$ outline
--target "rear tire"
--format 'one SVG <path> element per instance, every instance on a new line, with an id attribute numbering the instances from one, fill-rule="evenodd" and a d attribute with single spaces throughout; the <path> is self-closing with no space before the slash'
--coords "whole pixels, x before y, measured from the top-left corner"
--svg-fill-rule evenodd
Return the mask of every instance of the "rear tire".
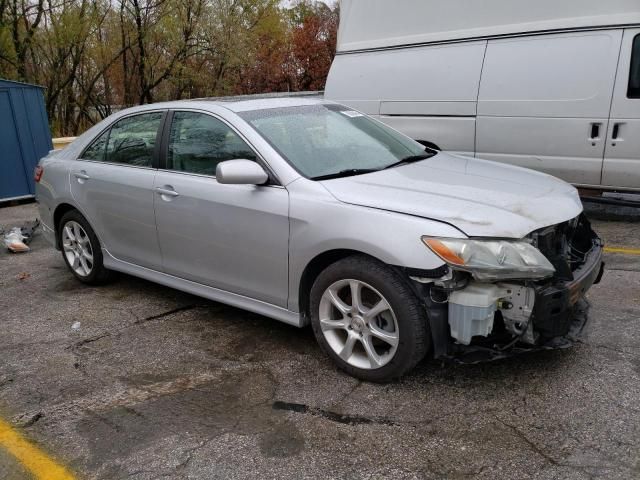
<path id="1" fill-rule="evenodd" d="M 91 285 L 103 284 L 113 278 L 114 272 L 104 268 L 101 246 L 95 233 L 86 219 L 76 210 L 71 210 L 63 215 L 58 227 L 58 243 L 61 248 L 63 258 L 69 269 L 77 279 L 84 283 Z"/>
<path id="2" fill-rule="evenodd" d="M 327 267 L 317 278 L 311 290 L 310 303 L 312 327 L 316 338 L 321 347 L 339 368 L 353 376 L 367 381 L 385 382 L 401 376 L 414 367 L 427 353 L 431 343 L 426 312 L 407 282 L 396 270 L 370 257 L 362 255 L 355 255 L 341 260 Z"/>

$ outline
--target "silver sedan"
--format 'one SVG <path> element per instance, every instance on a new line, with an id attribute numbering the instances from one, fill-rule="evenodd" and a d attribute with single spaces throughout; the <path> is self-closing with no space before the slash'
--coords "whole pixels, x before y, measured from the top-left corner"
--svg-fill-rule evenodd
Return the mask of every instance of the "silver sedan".
<path id="1" fill-rule="evenodd" d="M 499 358 L 510 354 L 570 345 L 586 320 L 585 292 L 602 274 L 601 243 L 584 217 L 576 189 L 550 176 L 516 167 L 437 152 L 350 108 L 316 97 L 182 101 L 142 106 L 122 111 L 94 126 L 64 150 L 52 152 L 36 168 L 37 194 L 45 234 L 60 251 L 71 272 L 83 283 L 105 283 L 117 270 L 301 327 L 311 324 L 318 342 L 339 367 L 358 378 L 383 382 L 405 373 L 426 356 L 473 361 Z"/>

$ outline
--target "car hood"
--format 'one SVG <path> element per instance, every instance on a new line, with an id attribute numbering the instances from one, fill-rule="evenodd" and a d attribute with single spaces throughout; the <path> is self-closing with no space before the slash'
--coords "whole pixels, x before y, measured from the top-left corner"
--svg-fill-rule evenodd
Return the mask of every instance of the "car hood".
<path id="1" fill-rule="evenodd" d="M 582 211 L 582 205 L 576 189 L 565 182 L 546 174 L 506 164 L 442 153 L 434 157 L 415 163 L 368 174 L 322 181 L 323 185 L 339 200 L 346 203 L 408 214 L 445 222 L 453 225 L 469 236 L 486 237 L 521 238 L 535 230 L 574 218 Z"/>

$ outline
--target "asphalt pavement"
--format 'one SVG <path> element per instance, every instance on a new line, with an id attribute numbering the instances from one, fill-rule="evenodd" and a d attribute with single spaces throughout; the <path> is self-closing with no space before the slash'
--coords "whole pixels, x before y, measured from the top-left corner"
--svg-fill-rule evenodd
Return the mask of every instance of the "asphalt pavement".
<path id="1" fill-rule="evenodd" d="M 337 371 L 316 345 L 310 329 L 301 329 L 124 275 L 105 287 L 87 287 L 77 281 L 66 269 L 61 256 L 38 234 L 25 255 L 0 252 L 0 417 L 12 430 L 4 435 L 0 427 L 0 479 L 36 478 L 54 463 L 77 479 L 351 478 L 356 479 L 506 478 L 579 479 L 589 478 L 640 479 L 640 214 L 592 209 L 595 227 L 612 250 L 605 255 L 608 267 L 600 285 L 590 290 L 591 316 L 586 340 L 570 350 L 544 352 L 482 365 L 459 366 L 426 360 L 402 380 L 384 385 L 362 382 Z M 18 225 L 37 216 L 34 204 L 0 209 L 0 226 Z M 37 455 L 13 448 L 16 436 L 52 463 L 28 462 Z"/>

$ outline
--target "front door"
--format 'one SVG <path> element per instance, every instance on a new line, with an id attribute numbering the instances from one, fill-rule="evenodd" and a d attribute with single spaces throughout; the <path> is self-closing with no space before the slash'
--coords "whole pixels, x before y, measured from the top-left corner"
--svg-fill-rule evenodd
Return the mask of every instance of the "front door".
<path id="1" fill-rule="evenodd" d="M 156 231 L 153 202 L 154 198 L 153 188 L 155 174 L 154 159 L 158 154 L 156 143 L 165 112 L 160 111 L 128 116 L 118 121 L 94 141 L 73 164 L 70 170 L 70 184 L 73 197 L 96 232 L 103 247 L 115 258 L 155 270 L 161 270 L 161 258 Z"/>
<path id="2" fill-rule="evenodd" d="M 626 29 L 624 33 L 611 109 L 611 116 L 606 138 L 605 156 L 602 175 L 602 185 L 613 187 L 626 187 L 640 189 L 640 29 Z"/>
<path id="3" fill-rule="evenodd" d="M 218 118 L 201 112 L 177 111 L 173 115 L 168 135 L 165 170 L 159 170 L 156 180 L 155 206 L 158 235 L 163 257 L 164 271 L 168 274 L 280 306 L 286 307 L 288 296 L 288 244 L 289 230 L 287 190 L 279 186 L 229 185 L 219 184 L 215 178 L 216 165 L 222 161 L 240 158 L 261 161 L 242 138 L 229 126 Z"/>

